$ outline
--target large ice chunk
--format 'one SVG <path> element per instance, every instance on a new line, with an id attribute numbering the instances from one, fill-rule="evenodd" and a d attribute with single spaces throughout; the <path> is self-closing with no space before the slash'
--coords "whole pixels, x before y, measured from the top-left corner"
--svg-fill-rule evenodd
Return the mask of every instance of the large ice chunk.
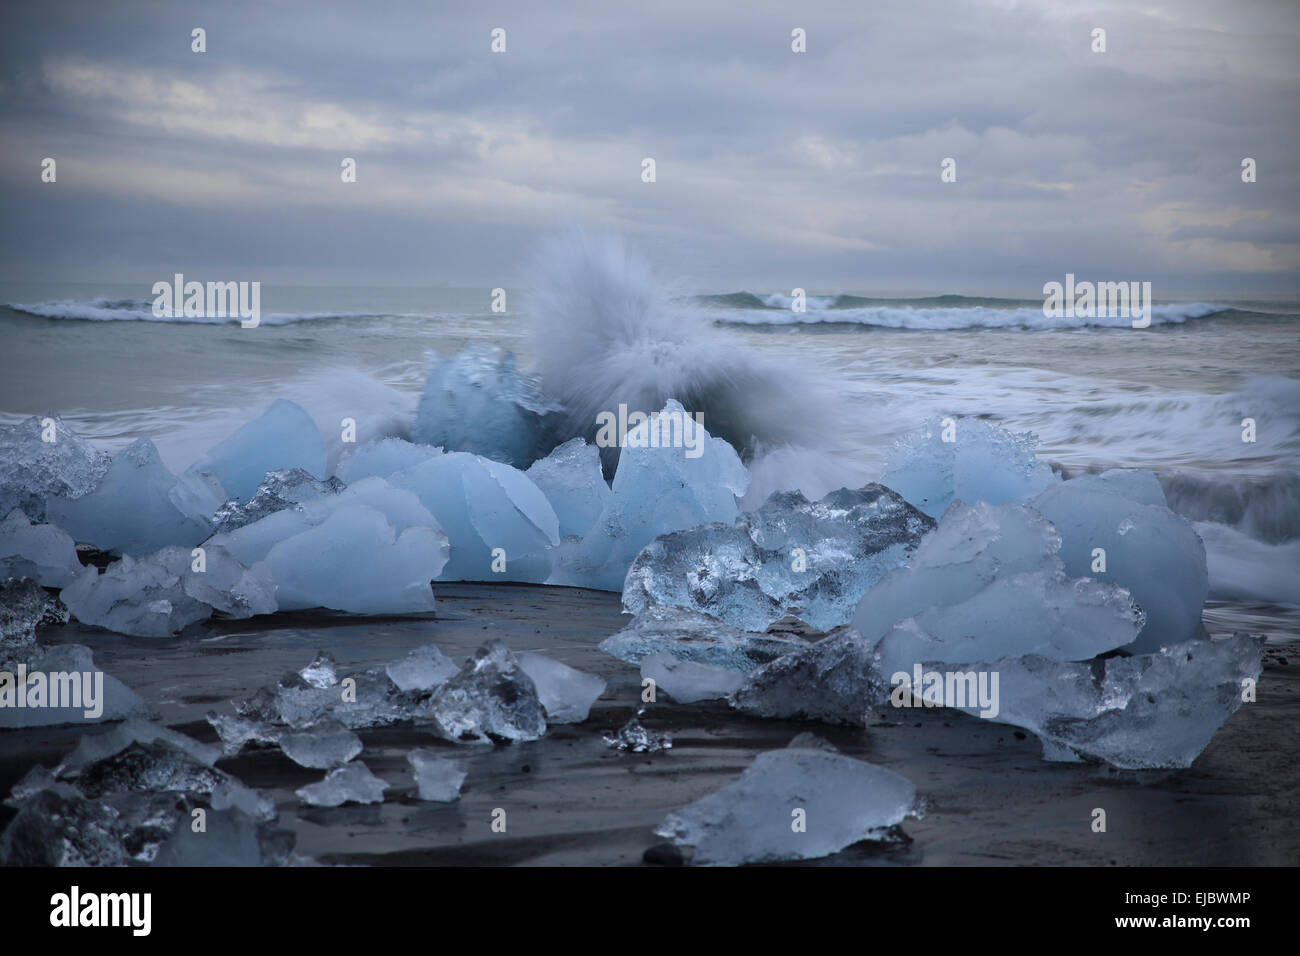
<path id="1" fill-rule="evenodd" d="M 543 706 L 534 683 L 504 642 L 494 639 L 478 649 L 457 674 L 436 689 L 426 710 L 442 735 L 451 741 L 534 740 L 544 736 L 547 725 Z"/>
<path id="2" fill-rule="evenodd" d="M 964 418 L 957 420 L 933 420 L 899 442 L 889 456 L 881 481 L 931 517 L 939 518 L 955 499 L 970 504 L 983 500 L 995 504 L 1018 500 L 1037 493 L 1059 480 L 1047 464 L 1037 460 L 1033 450 L 1037 440 L 1030 434 L 1016 435 L 998 426 L 977 419 Z"/>
<path id="3" fill-rule="evenodd" d="M 42 586 L 61 588 L 72 582 L 82 569 L 73 539 L 58 527 L 48 524 L 32 524 L 20 508 L 14 508 L 0 523 L 0 580 L 8 578 L 30 578 Z"/>
<path id="4" fill-rule="evenodd" d="M 339 478 L 332 477 L 324 481 L 318 481 L 300 467 L 269 472 L 246 504 L 236 499 L 228 499 L 213 516 L 214 533 L 226 533 L 259 520 L 273 513 L 307 501 L 314 501 L 327 495 L 340 493 L 346 486 Z"/>
<path id="5" fill-rule="evenodd" d="M 598 449 L 581 438 L 574 438 L 555 448 L 548 456 L 533 463 L 526 472 L 547 497 L 556 512 L 561 536 L 583 536 L 593 527 L 613 498 L 613 493 L 604 478 Z"/>
<path id="6" fill-rule="evenodd" d="M 91 544 L 100 549 L 138 555 L 170 545 L 194 546 L 211 534 L 211 523 L 204 514 L 187 511 L 193 498 L 193 487 L 180 482 L 165 466 L 153 442 L 142 437 L 115 455 L 105 476 L 94 490 L 73 499 L 51 496 L 46 500 L 46 513 L 50 522 L 57 524 L 77 541 Z"/>
<path id="7" fill-rule="evenodd" d="M 576 669 L 542 655 L 530 652 L 522 652 L 516 656 L 519 667 L 532 679 L 543 707 L 549 724 L 567 724 L 585 721 L 594 702 L 605 691 L 606 683 L 602 678 Z"/>
<path id="8" fill-rule="evenodd" d="M 458 452 L 434 457 L 389 476 L 395 486 L 412 491 L 433 515 L 450 540 L 450 557 L 440 576 L 442 580 L 499 580 L 544 582 L 552 570 L 549 549 L 559 543 L 559 525 L 553 508 L 540 489 L 520 470 L 487 458 Z"/>
<path id="9" fill-rule="evenodd" d="M 621 451 L 612 489 L 613 496 L 568 562 L 557 570 L 552 582 L 620 592 L 634 557 L 657 536 L 713 522 L 731 525 L 738 515 L 737 500 L 748 487 L 749 473 L 730 444 L 711 435 L 674 400 L 670 400 L 662 411 L 629 429 Z"/>
<path id="10" fill-rule="evenodd" d="M 959 502 L 951 507 L 935 530 L 920 543 L 909 567 L 894 571 L 864 595 L 853 618 L 853 626 L 877 645 L 884 673 L 912 672 L 914 664 L 921 661 L 964 662 L 1038 653 L 1058 660 L 1083 660 L 1130 643 L 1142 625 L 1142 614 L 1124 589 L 1110 582 L 1067 578 L 1057 551 L 1061 541 L 1050 524 L 1032 509 L 1014 503 L 965 505 Z"/>
<path id="11" fill-rule="evenodd" d="M 441 448 L 417 444 L 398 438 L 385 438 L 365 443 L 346 453 L 340 460 L 335 476 L 349 484 L 367 477 L 379 477 L 386 478 L 397 472 L 445 454 Z"/>
<path id="12" fill-rule="evenodd" d="M 626 626 L 601 642 L 598 649 L 620 660 L 636 664 L 649 655 L 665 653 L 684 661 L 689 661 L 746 672 L 802 646 L 805 642 L 771 634 L 747 632 L 702 613 L 669 605 L 651 605 Z"/>
<path id="13" fill-rule="evenodd" d="M 324 441 L 313 419 L 300 405 L 282 399 L 276 401 L 260 416 L 244 425 L 213 448 L 190 468 L 191 472 L 212 474 L 219 480 L 227 495 L 241 501 L 251 498 L 268 473 L 283 469 L 300 468 L 318 479 L 325 479 L 327 453 Z"/>
<path id="14" fill-rule="evenodd" d="M 824 857 L 862 840 L 887 838 L 889 828 L 920 812 L 915 788 L 907 779 L 891 771 L 820 747 L 808 747 L 806 738 L 795 739 L 800 745 L 759 754 L 738 780 L 669 815 L 655 832 L 679 845 L 694 846 L 693 862 L 706 865 L 729 865 Z"/>
<path id="15" fill-rule="evenodd" d="M 417 442 L 494 459 L 522 469 L 546 453 L 553 442 L 547 443 L 545 418 L 561 408 L 543 396 L 536 382 L 518 372 L 513 354 L 486 345 L 471 344 L 454 357 L 441 358 L 433 352 L 428 355 L 428 374 L 411 435 Z"/>
<path id="16" fill-rule="evenodd" d="M 42 418 L 34 416 L 14 425 L 0 425 L 0 518 L 19 506 L 35 522 L 45 522 L 45 502 L 52 495 L 62 499 L 74 499 L 93 491 L 110 468 L 110 458 L 94 449 L 58 418 Z"/>
<path id="17" fill-rule="evenodd" d="M 640 663 L 643 682 L 647 679 L 652 680 L 657 688 L 679 703 L 688 703 L 725 697 L 738 689 L 745 681 L 745 675 L 738 670 L 680 660 L 669 654 L 653 654 L 642 658 Z"/>
<path id="18" fill-rule="evenodd" d="M 636 558 L 627 576 L 623 597 L 625 608 L 635 614 L 652 604 L 666 604 L 697 609 L 745 630 L 760 631 L 790 614 L 823 631 L 847 623 L 863 594 L 886 573 L 902 566 L 923 535 L 935 526 L 933 521 L 886 487 L 872 484 L 858 490 L 839 489 L 812 504 L 799 492 L 775 492 L 757 511 L 743 513 L 732 526 L 713 524 L 656 537 Z"/>
<path id="19" fill-rule="evenodd" d="M 889 685 L 880 669 L 880 659 L 869 642 L 853 628 L 846 627 L 822 639 L 768 663 L 754 671 L 731 698 L 732 706 L 742 712 L 761 717 L 809 719 L 860 726 L 866 723 L 865 714 L 888 701 Z"/>
<path id="20" fill-rule="evenodd" d="M 1127 589 L 1146 614 L 1146 622 L 1129 651 L 1146 654 L 1164 645 L 1180 643 L 1201 636 L 1201 615 L 1209 587 L 1204 544 L 1189 522 L 1166 507 L 1153 475 L 1143 472 L 1108 472 L 1101 476 L 1082 476 L 1050 487 L 1030 502 L 1056 526 L 1062 539 L 1061 554 L 1067 574 L 1115 582 Z"/>

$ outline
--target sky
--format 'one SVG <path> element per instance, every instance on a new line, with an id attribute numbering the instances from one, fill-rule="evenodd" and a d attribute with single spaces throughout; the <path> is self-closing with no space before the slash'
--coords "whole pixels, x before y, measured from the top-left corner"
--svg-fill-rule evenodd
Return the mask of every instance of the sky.
<path id="1" fill-rule="evenodd" d="M 708 0 L 344 3 L 322 0 L 203 3 L 44 0 L 3 5 L 0 25 L 0 279 L 149 282 L 169 277 L 313 284 L 496 286 L 517 282 L 541 239 L 571 225 L 622 235 L 673 283 L 693 290 L 1039 295 L 1048 280 L 1152 281 L 1156 296 L 1290 297 L 1300 293 L 1300 3 L 1196 0 L 1169 4 L 902 0 L 713 3 Z M 206 30 L 206 53 L 192 51 L 192 29 Z M 1256 182 L 1242 182 L 1242 159 L 1255 159 Z M 56 160 L 56 182 L 41 181 L 44 158 Z M 343 159 L 356 160 L 356 182 L 342 182 Z M 955 160 L 956 181 L 940 181 L 943 159 Z M 792 30 L 804 30 L 807 52 L 792 51 Z M 491 51 L 495 28 L 505 30 L 505 53 Z M 655 182 L 643 182 L 643 159 L 655 160 Z M 1093 52 L 1095 29 L 1105 30 L 1105 52 Z"/>

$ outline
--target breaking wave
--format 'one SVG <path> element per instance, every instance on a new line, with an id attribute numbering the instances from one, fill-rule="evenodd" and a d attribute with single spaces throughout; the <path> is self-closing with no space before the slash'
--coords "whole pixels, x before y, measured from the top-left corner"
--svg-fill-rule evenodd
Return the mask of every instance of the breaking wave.
<path id="1" fill-rule="evenodd" d="M 26 304 L 13 303 L 6 306 L 12 311 L 41 318 L 92 321 L 141 321 L 212 325 L 237 324 L 241 320 L 236 316 L 154 316 L 151 299 L 134 298 L 97 298 L 92 300 L 57 300 Z M 274 313 L 261 315 L 260 323 L 264 325 L 287 325 L 308 321 L 355 318 L 378 318 L 386 313 L 327 313 Z"/>

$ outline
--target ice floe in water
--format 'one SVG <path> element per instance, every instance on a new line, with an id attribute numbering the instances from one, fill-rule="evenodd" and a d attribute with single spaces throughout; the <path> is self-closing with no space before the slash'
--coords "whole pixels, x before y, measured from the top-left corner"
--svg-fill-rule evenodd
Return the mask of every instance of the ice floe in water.
<path id="1" fill-rule="evenodd" d="M 434 802 L 452 802 L 459 799 L 460 791 L 467 774 L 462 762 L 445 758 L 431 750 L 419 749 L 408 752 L 407 758 L 415 777 L 419 799 Z"/>
<path id="2" fill-rule="evenodd" d="M 63 588 L 81 573 L 83 567 L 78 558 L 74 540 L 61 529 L 53 525 L 32 523 L 21 509 L 15 507 L 0 523 L 0 580 L 11 578 L 28 578 L 45 587 Z"/>
<path id="3" fill-rule="evenodd" d="M 276 400 L 261 416 L 242 426 L 191 466 L 191 473 L 207 473 L 216 477 L 227 495 L 240 501 L 247 501 L 252 498 L 268 473 L 285 469 L 299 468 L 318 479 L 325 479 L 327 453 L 324 441 L 313 419 L 302 407 L 290 401 Z"/>
<path id="4" fill-rule="evenodd" d="M 746 682 L 744 673 L 734 669 L 680 660 L 670 654 L 661 653 L 644 656 L 640 662 L 641 680 L 653 680 L 657 691 L 663 691 L 678 703 L 689 703 L 726 697 Z"/>
<path id="5" fill-rule="evenodd" d="M 748 632 L 699 612 L 668 605 L 649 605 L 629 624 L 600 643 L 599 649 L 615 658 L 636 664 L 649 655 L 668 654 L 682 660 L 746 672 L 802 646 L 807 642 L 778 635 Z"/>
<path id="6" fill-rule="evenodd" d="M 537 653 L 522 652 L 514 656 L 518 665 L 532 680 L 544 710 L 548 724 L 571 724 L 585 721 L 593 704 L 605 690 L 606 684 L 602 678 L 576 669 Z"/>
<path id="7" fill-rule="evenodd" d="M 759 717 L 809 719 L 860 726 L 867 722 L 864 715 L 888 703 L 889 685 L 881 671 L 879 658 L 871 643 L 851 627 L 845 627 L 822 639 L 774 660 L 753 671 L 731 697 L 731 705 L 739 711 Z"/>
<path id="8" fill-rule="evenodd" d="M 921 811 L 914 784 L 894 772 L 835 752 L 801 734 L 789 748 L 761 753 L 736 781 L 684 808 L 669 814 L 655 832 L 678 845 L 694 847 L 693 863 L 705 865 L 732 865 L 825 857 L 861 840 L 889 838 L 889 829 Z"/>
<path id="9" fill-rule="evenodd" d="M 494 639 L 477 650 L 456 675 L 438 687 L 430 698 L 426 712 L 442 736 L 451 741 L 534 740 L 545 735 L 547 723 L 543 705 L 534 682 L 504 642 Z"/>
<path id="10" fill-rule="evenodd" d="M 348 803 L 370 804 L 382 802 L 384 791 L 390 787 L 387 781 L 375 776 L 362 761 L 354 761 L 329 772 L 322 781 L 298 789 L 296 793 L 304 802 L 314 806 L 335 807 Z"/>
<path id="11" fill-rule="evenodd" d="M 655 537 L 635 559 L 628 574 L 623 594 L 625 608 L 636 615 L 652 604 L 674 605 L 698 610 L 748 631 L 760 631 L 790 614 L 823 631 L 847 623 L 864 592 L 889 571 L 902 566 L 923 535 L 934 527 L 934 522 L 887 488 L 870 484 L 860 490 L 835 490 L 814 504 L 798 492 L 774 492 L 758 510 L 741 514 L 733 525 L 712 524 Z"/>
<path id="12" fill-rule="evenodd" d="M 613 493 L 603 477 L 600 456 L 596 446 L 587 444 L 582 438 L 574 438 L 555 448 L 548 456 L 533 463 L 525 472 L 544 493 L 556 512 L 561 537 L 585 535 L 595 524 L 611 501 Z"/>
<path id="13" fill-rule="evenodd" d="M 78 498 L 94 490 L 110 467 L 110 456 L 94 449 L 57 417 L 45 419 L 34 416 L 14 425 L 0 425 L 0 517 L 6 516 L 14 507 L 20 507 L 31 520 L 38 523 L 46 520 L 45 509 L 48 496 L 68 500 Z"/>

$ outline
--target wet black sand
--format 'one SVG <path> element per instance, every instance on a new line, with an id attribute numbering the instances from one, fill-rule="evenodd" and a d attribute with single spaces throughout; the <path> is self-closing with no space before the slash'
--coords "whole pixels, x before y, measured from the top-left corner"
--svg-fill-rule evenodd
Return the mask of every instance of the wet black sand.
<path id="1" fill-rule="evenodd" d="M 298 833 L 298 850 L 322 863 L 377 865 L 641 865 L 645 849 L 663 841 L 651 832 L 667 813 L 731 781 L 763 750 L 782 747 L 797 733 L 812 729 L 848 753 L 906 775 L 929 801 L 926 818 L 905 822 L 906 842 L 857 845 L 818 863 L 833 865 L 1285 865 L 1300 863 L 1300 646 L 1268 646 L 1257 703 L 1242 705 L 1189 770 L 1133 773 L 1086 765 L 1048 764 L 1040 758 L 1038 742 L 1015 729 L 939 710 L 892 711 L 866 730 L 742 717 L 717 702 L 681 706 L 663 698 L 647 707 L 645 726 L 673 734 L 673 750 L 653 755 L 619 753 L 604 746 L 600 732 L 622 724 L 640 704 L 639 671 L 596 650 L 597 643 L 626 622 L 617 595 L 578 589 L 468 584 L 437 585 L 437 619 L 366 619 L 310 614 L 204 626 L 183 638 L 164 641 L 128 638 L 74 625 L 41 631 L 42 641 L 87 643 L 98 664 L 139 693 L 171 726 L 204 741 L 217 741 L 203 716 L 307 663 L 318 648 L 332 652 L 342 673 L 388 662 L 430 641 L 459 662 L 489 636 L 503 638 L 514 650 L 535 650 L 606 678 L 609 686 L 585 724 L 553 727 L 543 740 L 500 747 L 457 747 L 409 725 L 359 732 L 366 747 L 359 758 L 392 785 L 382 805 L 315 808 L 302 805 L 293 790 L 324 775 L 295 765 L 276 750 L 249 750 L 217 765 L 276 798 L 281 824 Z M 0 792 L 6 792 L 36 762 L 52 767 L 86 729 L 68 727 L 4 732 L 0 737 Z M 470 771 L 457 804 L 419 802 L 405 754 L 416 746 L 466 758 Z M 506 833 L 493 833 L 490 820 L 496 808 L 506 810 Z M 1107 832 L 1092 832 L 1092 810 L 1106 809 Z M 1 827 L 15 812 L 0 806 Z"/>

